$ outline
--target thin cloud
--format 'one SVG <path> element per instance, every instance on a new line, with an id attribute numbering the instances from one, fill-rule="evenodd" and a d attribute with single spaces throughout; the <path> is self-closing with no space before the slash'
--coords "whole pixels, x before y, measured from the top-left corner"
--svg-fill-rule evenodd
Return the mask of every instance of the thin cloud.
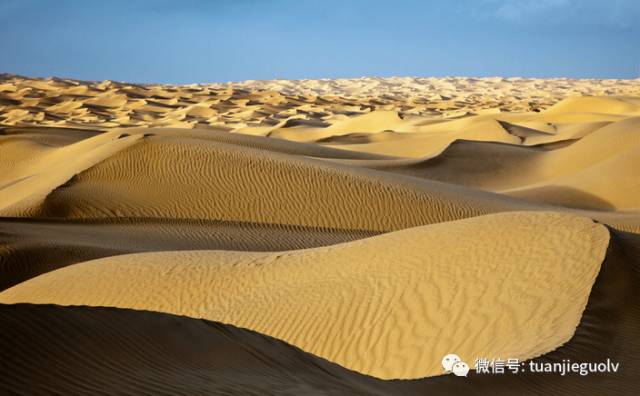
<path id="1" fill-rule="evenodd" d="M 569 0 L 540 0 L 536 1 L 518 0 L 510 0 L 508 1 L 503 1 L 498 7 L 495 12 L 495 15 L 502 18 L 514 21 L 520 21 L 533 15 L 537 16 L 544 13 L 553 12 L 570 4 Z"/>
<path id="2" fill-rule="evenodd" d="M 484 18 L 495 18 L 506 22 L 518 24 L 555 25 L 561 24 L 569 26 L 576 25 L 596 26 L 613 29 L 630 29 L 635 30 L 639 29 L 640 11 L 640 1 L 635 0 L 512 0 L 487 0 L 478 2 L 474 2 L 476 9 L 470 12 L 475 15 Z"/>

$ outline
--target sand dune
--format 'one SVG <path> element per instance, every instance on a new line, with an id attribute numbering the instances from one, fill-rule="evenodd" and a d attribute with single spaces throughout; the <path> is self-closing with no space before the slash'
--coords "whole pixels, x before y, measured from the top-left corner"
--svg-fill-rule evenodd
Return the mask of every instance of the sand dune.
<path id="1" fill-rule="evenodd" d="M 171 127 L 223 127 L 229 130 L 258 134 L 272 133 L 273 127 L 278 126 L 277 134 L 282 133 L 297 141 L 307 139 L 281 127 L 307 121 L 307 125 L 332 124 L 350 126 L 340 132 L 368 132 L 399 128 L 414 118 L 442 120 L 468 115 L 493 115 L 541 111 L 570 96 L 637 96 L 640 92 L 640 80 L 597 80 L 490 78 L 366 78 L 345 80 L 257 81 L 221 84 L 196 84 L 184 86 L 152 85 L 139 85 L 108 81 L 88 82 L 65 79 L 30 79 L 9 75 L 0 75 L 0 122 L 6 125 L 37 125 L 110 128 L 115 126 L 132 127 L 138 126 Z M 367 117 L 352 122 L 351 117 L 368 113 L 383 114 L 387 116 L 373 116 L 376 125 L 361 124 Z M 557 117 L 582 117 L 561 108 Z M 615 111 L 607 119 L 615 119 Z"/>
<path id="2" fill-rule="evenodd" d="M 640 287 L 639 269 L 640 245 L 637 235 L 613 233 L 603 266 L 594 284 L 586 307 L 574 336 L 563 346 L 532 361 L 539 363 L 553 363 L 563 361 L 601 363 L 605 356 L 620 364 L 623 369 L 615 373 L 591 374 L 587 376 L 571 373 L 562 376 L 548 373 L 521 372 L 516 375 L 477 375 L 472 371 L 465 380 L 449 375 L 406 381 L 385 381 L 353 372 L 263 335 L 224 324 L 153 312 L 132 311 L 123 309 L 20 304 L 12 305 L 0 304 L 0 319 L 4 329 L 0 333 L 1 369 L 12 374 L 0 380 L 0 391 L 6 393 L 49 394 L 52 389 L 64 394 L 85 393 L 116 393 L 125 389 L 132 394 L 167 393 L 196 395 L 257 393 L 261 394 L 410 395 L 511 395 L 515 394 L 592 395 L 610 394 L 635 395 L 640 391 L 636 380 L 640 373 L 636 353 L 640 338 L 640 303 L 636 296 Z M 30 356 L 29 364 L 24 364 L 24 356 Z"/>
<path id="3" fill-rule="evenodd" d="M 454 142 L 435 158 L 407 161 L 391 161 L 377 160 L 351 161 L 350 164 L 467 186 L 527 199 L 532 201 L 571 207 L 600 210 L 613 209 L 635 209 L 640 207 L 638 185 L 635 181 L 636 174 L 625 170 L 640 169 L 640 141 L 637 132 L 640 128 L 640 117 L 631 117 L 624 120 L 611 123 L 595 130 L 583 138 L 565 147 L 551 150 L 488 142 L 461 140 Z"/>
<path id="4" fill-rule="evenodd" d="M 406 230 L 330 247 L 277 253 L 219 252 L 152 253 L 120 256 L 71 266 L 27 281 L 0 294 L 0 303 L 28 302 L 44 304 L 109 306 L 165 312 L 225 322 L 273 336 L 350 369 L 381 378 L 416 378 L 441 374 L 439 358 L 454 349 L 462 356 L 511 356 L 523 359 L 537 356 L 562 344 L 573 335 L 608 244 L 607 230 L 587 219 L 547 213 L 494 215 Z M 552 293 L 554 300 L 543 297 Z M 474 334 L 472 341 L 464 334 Z M 460 247 L 459 240 L 468 241 Z"/>
<path id="5" fill-rule="evenodd" d="M 640 232 L 640 190 L 636 168 L 640 168 L 640 80 L 599 80 L 471 78 L 368 78 L 344 80 L 261 81 L 177 86 L 0 76 L 0 240 L 0 314 L 11 323 L 1 342 L 24 356 L 46 349 L 46 359 L 22 360 L 15 374 L 0 383 L 2 391 L 17 392 L 44 370 L 43 388 L 66 394 L 112 381 L 140 393 L 197 394 L 213 389 L 223 393 L 269 393 L 285 385 L 290 393 L 381 394 L 523 393 L 550 394 L 601 393 L 607 383 L 620 394 L 637 394 L 632 381 L 639 365 L 623 346 L 635 347 L 637 236 Z M 472 362 L 476 356 L 558 360 L 568 357 L 593 361 L 611 356 L 624 360 L 625 373 L 598 381 L 518 375 L 501 380 L 472 374 L 466 381 L 442 373 L 440 358 L 454 351 Z M 196 341 L 171 344 L 190 352 L 182 358 L 162 352 L 162 345 L 177 337 Z M 90 354 L 108 353 L 119 341 L 137 348 L 116 350 L 102 363 Z M 49 322 L 51 331 L 36 335 L 28 325 Z M 41 369 L 51 359 L 65 362 L 63 366 Z M 3 351 L 0 364 L 16 360 Z M 15 346 L 11 334 L 22 334 Z M 242 329 L 200 320 L 228 323 Z"/>
<path id="6" fill-rule="evenodd" d="M 345 158 L 351 161 L 348 152 L 331 149 L 318 151 L 288 142 L 278 143 L 273 150 L 270 143 L 279 140 L 247 136 L 242 139 L 225 140 L 201 130 L 183 132 L 178 129 L 129 129 L 111 131 L 113 137 L 127 135 L 125 141 L 135 141 L 132 145 L 68 180 L 55 179 L 60 185 L 47 196 L 38 195 L 0 211 L 1 215 L 83 219 L 153 218 L 198 219 L 279 225 L 383 232 L 509 210 L 548 210 L 547 202 L 526 201 L 453 184 L 426 178 L 407 177 L 343 163 Z M 586 191 L 587 196 L 595 195 L 594 199 L 581 201 L 572 207 L 579 209 L 598 209 L 590 212 L 577 212 L 623 230 L 638 230 L 640 225 L 636 215 L 621 218 L 614 212 L 599 210 L 611 208 L 605 197 L 597 200 L 597 192 Z M 106 135 L 100 135 L 83 140 L 82 144 L 90 144 Z M 626 198 L 621 191 L 621 201 L 633 203 L 634 195 Z M 474 179 L 492 178 L 495 174 L 488 172 Z M 10 142 L 1 147 L 8 151 L 17 143 Z M 559 203 L 571 207 L 572 196 Z M 617 190 L 604 190 L 609 198 Z M 499 175 L 495 183 L 504 184 Z M 350 157 L 356 159 L 363 154 L 355 154 Z M 617 153 L 612 144 L 612 157 Z"/>
<path id="7" fill-rule="evenodd" d="M 51 149 L 46 146 L 18 141 L 14 143 L 10 142 L 8 148 L 1 151 L 11 154 L 2 159 L 8 161 L 2 164 L 5 171 L 0 179 L 0 214 L 7 215 L 17 215 L 29 212 L 34 205 L 42 202 L 51 191 L 67 181 L 77 174 L 119 151 L 133 144 L 142 135 L 130 136 L 115 131 L 105 133 L 64 147 Z"/>
<path id="8" fill-rule="evenodd" d="M 330 162 L 219 143 L 172 136 L 157 135 L 149 137 L 78 175 L 69 183 L 50 194 L 39 208 L 38 216 L 77 218 L 144 217 L 206 219 L 379 231 L 386 231 L 464 217 L 508 206 L 486 193 L 469 191 L 467 195 L 457 186 L 401 178 L 383 173 L 342 166 Z"/>

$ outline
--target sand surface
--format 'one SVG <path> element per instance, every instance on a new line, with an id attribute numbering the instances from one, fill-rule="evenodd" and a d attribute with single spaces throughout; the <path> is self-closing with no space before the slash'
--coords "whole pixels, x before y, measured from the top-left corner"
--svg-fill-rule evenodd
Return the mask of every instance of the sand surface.
<path id="1" fill-rule="evenodd" d="M 441 357 L 454 351 L 472 363 L 475 357 L 546 358 L 572 344 L 586 318 L 603 261 L 629 266 L 640 225 L 640 80 L 614 80 L 427 78 L 367 78 L 346 80 L 260 81 L 180 86 L 24 78 L 4 74 L 0 79 L 0 300 L 9 311 L 17 303 L 100 306 L 145 311 L 149 316 L 171 314 L 235 325 L 279 340 L 340 371 L 336 393 L 351 394 L 352 371 L 384 380 L 425 378 L 426 390 L 442 375 Z M 78 324 L 88 320 L 83 312 L 57 307 L 54 315 L 74 317 Z M 595 332 L 584 339 L 598 343 L 602 334 Z M 322 381 L 308 380 L 314 390 Z"/>
<path id="2" fill-rule="evenodd" d="M 608 245 L 608 230 L 586 218 L 546 213 L 505 213 L 399 231 L 358 241 L 320 248 L 276 253 L 257 253 L 212 251 L 166 252 L 116 256 L 67 267 L 24 282 L 0 294 L 1 303 L 52 303 L 62 305 L 108 306 L 170 313 L 224 322 L 270 335 L 353 370 L 385 379 L 426 377 L 441 374 L 440 358 L 453 349 L 464 359 L 473 356 L 531 358 L 551 350 L 568 340 L 575 330 Z"/>

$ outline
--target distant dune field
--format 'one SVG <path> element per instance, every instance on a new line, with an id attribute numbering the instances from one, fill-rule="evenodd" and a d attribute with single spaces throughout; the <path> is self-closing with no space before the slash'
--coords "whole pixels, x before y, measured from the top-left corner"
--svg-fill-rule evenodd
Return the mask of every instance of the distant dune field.
<path id="1" fill-rule="evenodd" d="M 136 394 L 328 394 L 416 395 L 601 394 L 614 389 L 619 394 L 639 394 L 640 324 L 640 80 L 596 80 L 493 78 L 366 78 L 346 80 L 258 81 L 177 86 L 28 78 L 3 74 L 0 81 L 0 346 L 0 393 L 114 394 L 125 388 Z M 496 376 L 473 371 L 477 357 L 542 362 L 599 362 L 609 359 L 620 363 L 620 372 L 584 376 L 525 373 Z M 441 358 L 448 353 L 457 353 L 472 369 L 466 379 L 442 372 Z"/>

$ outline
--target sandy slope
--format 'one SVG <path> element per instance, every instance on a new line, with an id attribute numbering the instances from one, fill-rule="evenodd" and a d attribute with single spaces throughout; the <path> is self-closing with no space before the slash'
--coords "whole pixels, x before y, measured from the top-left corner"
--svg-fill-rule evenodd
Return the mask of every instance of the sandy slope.
<path id="1" fill-rule="evenodd" d="M 55 189 L 43 200 L 28 200 L 0 211 L 4 216 L 28 216 L 84 219 L 153 218 L 198 219 L 270 224 L 274 225 L 329 228 L 382 232 L 508 210 L 533 210 L 550 209 L 543 198 L 538 202 L 513 199 L 507 194 L 495 194 L 454 184 L 448 179 L 443 183 L 427 178 L 408 177 L 360 166 L 362 154 L 353 154 L 349 160 L 349 152 L 332 149 L 315 152 L 306 145 L 283 146 L 278 140 L 246 136 L 242 139 L 227 140 L 224 132 L 210 133 L 200 130 L 186 132 L 176 129 L 129 129 L 111 132 L 132 140 L 134 144 L 104 160 Z M 574 189 L 575 193 L 568 198 L 554 203 L 579 209 L 598 209 L 579 213 L 624 230 L 639 230 L 640 222 L 636 214 L 620 215 L 616 212 L 599 210 L 613 208 L 605 199 L 616 194 L 627 208 L 635 202 L 635 194 L 625 195 L 626 190 L 635 188 L 633 183 L 593 191 Z M 598 144 L 587 144 L 587 148 L 573 157 L 584 157 L 581 164 L 569 156 L 569 173 L 591 168 L 590 157 L 597 165 L 598 156 L 588 156 Z M 473 180 L 497 179 L 494 183 L 504 184 L 504 165 L 497 175 L 491 167 L 479 166 Z M 599 155 L 605 159 L 615 159 L 618 152 L 625 154 L 624 141 L 616 146 L 612 141 L 610 157 L 604 149 Z M 535 178 L 540 165 L 522 167 L 521 179 L 526 181 L 528 168 Z M 628 173 L 622 172 L 614 176 L 619 179 L 634 178 L 630 168 Z M 564 172 L 553 161 L 557 156 L 550 155 L 553 172 Z M 10 152 L 16 143 L 9 141 L 0 150 Z M 99 135 L 81 141 L 88 144 L 105 136 Z M 627 162 L 637 161 L 636 157 L 626 155 Z M 11 137 L 21 137 L 21 132 L 17 131 Z M 397 164 L 398 160 L 390 159 L 388 163 Z M 457 172 L 464 177 L 467 172 Z M 473 156 L 468 163 L 474 164 Z"/>
<path id="2" fill-rule="evenodd" d="M 124 219 L 97 219 L 76 221 L 56 219 L 37 220 L 14 218 L 2 218 L 0 222 L 0 233 L 3 243 L 0 247 L 0 271 L 4 275 L 0 279 L 0 291 L 38 275 L 64 266 L 97 258 L 137 252 L 175 250 L 213 249 L 252 251 L 279 251 L 324 246 L 368 237 L 378 234 L 370 231 L 348 230 L 249 223 L 196 220 L 134 218 Z"/>
<path id="3" fill-rule="evenodd" d="M 271 335 L 350 369 L 382 378 L 414 378 L 441 374 L 442 370 L 438 358 L 453 350 L 470 360 L 474 356 L 531 358 L 551 350 L 571 338 L 608 245 L 608 232 L 588 219 L 548 213 L 506 213 L 411 229 L 330 247 L 275 253 L 197 251 L 180 253 L 154 253 L 119 256 L 67 267 L 27 281 L 0 294 L 0 303 L 27 302 L 121 307 L 158 311 L 222 321 Z"/>
<path id="4" fill-rule="evenodd" d="M 50 395 L 53 390 L 65 395 L 111 395 L 115 394 L 148 395 L 295 395 L 330 394 L 334 395 L 377 394 L 378 383 L 361 376 L 361 380 L 351 385 L 348 372 L 343 368 L 296 349 L 284 343 L 253 332 L 227 325 L 156 313 L 108 309 L 67 308 L 39 305 L 0 305 L 0 320 L 4 327 L 0 335 L 0 347 L 3 352 L 0 367 L 4 373 L 13 373 L 0 379 L 0 394 Z M 25 365 L 20 356 L 29 356 L 29 364 Z M 53 333 L 57 335 L 55 341 L 49 336 Z"/>
<path id="5" fill-rule="evenodd" d="M 640 186 L 636 181 L 636 172 L 631 170 L 640 168 L 640 117 L 630 117 L 601 127 L 568 146 L 550 150 L 544 147 L 523 147 L 514 145 L 466 140 L 459 140 L 448 146 L 438 157 L 415 160 L 355 160 L 347 163 L 365 167 L 450 183 L 454 183 L 522 198 L 532 201 L 577 208 L 608 210 L 637 209 L 640 205 Z"/>
<path id="6" fill-rule="evenodd" d="M 640 301 L 636 297 L 640 289 L 640 243 L 638 236 L 613 232 L 607 254 L 575 334 L 565 345 L 536 359 L 537 363 L 563 361 L 601 363 L 605 356 L 621 364 L 622 371 L 584 376 L 570 373 L 563 376 L 552 374 L 521 372 L 516 375 L 477 375 L 472 371 L 465 380 L 450 375 L 407 381 L 384 381 L 348 370 L 266 336 L 227 325 L 154 312 L 107 308 L 17 304 L 13 305 L 0 304 L 0 320 L 4 329 L 0 333 L 1 371 L 12 374 L 0 378 L 0 392 L 11 394 L 49 395 L 53 389 L 63 394 L 115 394 L 125 389 L 132 394 L 153 394 L 164 393 L 194 395 L 229 394 L 276 394 L 280 395 L 317 394 L 348 395 L 358 394 L 377 395 L 506 395 L 521 394 L 544 395 L 636 395 L 640 390 L 637 379 L 640 374 L 636 351 L 640 344 Z M 24 356 L 29 356 L 29 364 L 24 364 Z"/>
<path id="7" fill-rule="evenodd" d="M 52 148 L 33 142 L 18 141 L 14 143 L 9 142 L 8 148 L 4 148 L 1 152 L 9 154 L 3 157 L 1 165 L 4 171 L 0 179 L 0 213 L 10 215 L 27 211 L 33 206 L 41 203 L 50 192 L 70 179 L 76 174 L 81 172 L 119 151 L 133 144 L 142 135 L 128 136 L 115 131 L 104 133 L 100 135 L 58 148 Z"/>

